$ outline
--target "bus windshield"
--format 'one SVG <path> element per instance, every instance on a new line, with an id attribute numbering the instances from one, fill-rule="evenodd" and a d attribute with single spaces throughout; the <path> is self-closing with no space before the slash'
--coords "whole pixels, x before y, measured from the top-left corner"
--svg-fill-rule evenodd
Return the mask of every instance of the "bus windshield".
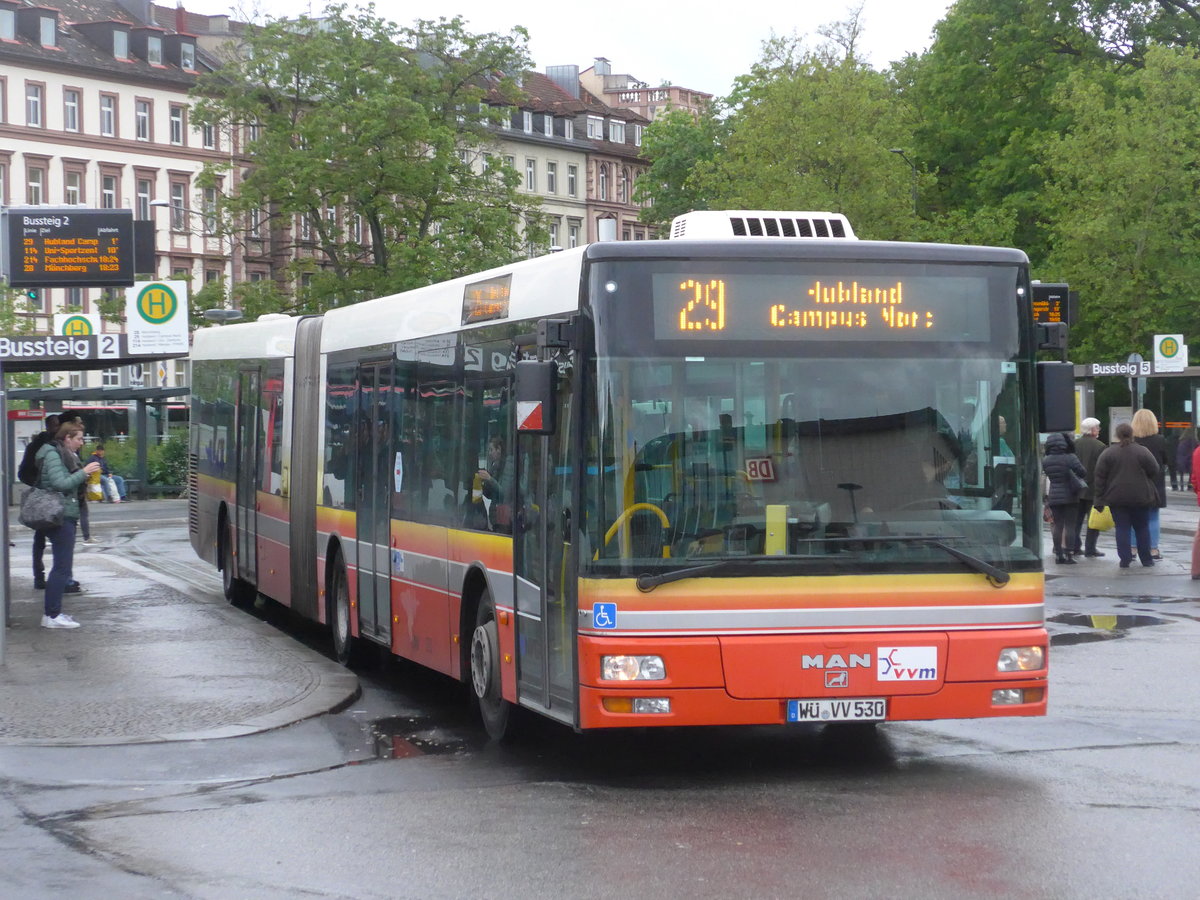
<path id="1" fill-rule="evenodd" d="M 586 507 L 591 574 L 631 576 L 729 562 L 712 570 L 734 573 L 770 560 L 771 570 L 813 574 L 882 571 L 963 570 L 965 557 L 1009 572 L 1037 567 L 1040 549 L 1040 518 L 1028 490 L 1035 486 L 1016 451 L 1034 442 L 1027 430 L 1023 383 L 1029 367 L 1017 361 L 1015 271 L 1009 271 L 1002 315 L 970 324 L 979 339 L 938 343 L 936 353 L 917 342 L 760 342 L 755 353 L 749 341 L 695 342 L 690 353 L 666 355 L 661 349 L 682 343 L 644 340 L 651 326 L 605 340 L 595 368 L 596 413 L 591 422 Z"/>

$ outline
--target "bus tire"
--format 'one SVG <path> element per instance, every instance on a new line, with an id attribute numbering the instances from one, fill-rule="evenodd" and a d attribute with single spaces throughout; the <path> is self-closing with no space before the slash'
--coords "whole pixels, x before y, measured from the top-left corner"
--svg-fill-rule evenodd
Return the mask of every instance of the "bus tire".
<path id="1" fill-rule="evenodd" d="M 333 560 L 329 591 L 329 621 L 331 630 L 333 654 L 337 662 L 349 668 L 359 662 L 359 640 L 352 635 L 351 620 L 351 609 L 347 573 L 339 552 Z"/>
<path id="2" fill-rule="evenodd" d="M 254 586 L 233 574 L 233 549 L 232 528 L 227 517 L 222 516 L 219 532 L 218 564 L 222 574 L 223 593 L 228 602 L 237 607 L 242 608 L 249 606 L 256 600 L 257 592 Z"/>
<path id="3" fill-rule="evenodd" d="M 470 670 L 473 695 L 486 731 L 490 738 L 497 741 L 501 740 L 507 735 L 512 705 L 502 697 L 501 689 L 500 648 L 494 605 L 489 593 L 485 590 L 479 601 L 470 648 Z"/>

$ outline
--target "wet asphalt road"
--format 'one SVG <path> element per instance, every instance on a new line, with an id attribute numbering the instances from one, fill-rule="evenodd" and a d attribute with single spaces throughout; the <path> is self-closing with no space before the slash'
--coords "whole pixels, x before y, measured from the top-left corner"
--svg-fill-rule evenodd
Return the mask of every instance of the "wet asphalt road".
<path id="1" fill-rule="evenodd" d="M 1200 877 L 1200 711 L 1200 584 L 1166 568 L 1154 579 L 1119 580 L 1110 554 L 1111 573 L 1052 574 L 1048 614 L 1053 642 L 1051 712 L 1045 719 L 899 723 L 864 732 L 802 727 L 579 735 L 536 720 L 508 746 L 487 745 L 469 715 L 462 689 L 413 666 L 395 663 L 362 674 L 363 696 L 346 710 L 277 730 L 237 738 L 117 747 L 0 747 L 0 848 L 5 858 L 6 897 L 254 898 L 663 897 L 1192 897 Z M 150 530 L 131 538 L 131 561 L 193 572 L 186 554 L 146 561 L 138 545 L 179 546 Z M 250 614 L 318 647 L 322 637 L 271 608 Z M 1178 565 L 1191 542 L 1182 532 L 1164 535 L 1163 552 Z"/>

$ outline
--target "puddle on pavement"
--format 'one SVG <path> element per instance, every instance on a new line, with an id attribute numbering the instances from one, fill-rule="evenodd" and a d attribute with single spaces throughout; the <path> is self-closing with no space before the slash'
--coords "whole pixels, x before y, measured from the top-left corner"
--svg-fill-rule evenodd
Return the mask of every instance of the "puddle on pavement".
<path id="1" fill-rule="evenodd" d="M 375 756 L 379 759 L 401 759 L 427 755 L 446 755 L 464 752 L 470 748 L 469 742 L 462 736 L 449 733 L 433 724 L 431 720 L 421 717 L 395 717 L 376 720 L 370 723 L 369 730 Z"/>
<path id="2" fill-rule="evenodd" d="M 1170 624 L 1170 620 L 1156 616 L 1125 614 L 1118 615 L 1106 614 L 1094 615 L 1065 613 L 1046 618 L 1049 622 L 1088 630 L 1056 633 L 1051 635 L 1050 642 L 1052 646 L 1061 646 L 1114 639 L 1125 636 L 1131 629 L 1142 627 Z"/>

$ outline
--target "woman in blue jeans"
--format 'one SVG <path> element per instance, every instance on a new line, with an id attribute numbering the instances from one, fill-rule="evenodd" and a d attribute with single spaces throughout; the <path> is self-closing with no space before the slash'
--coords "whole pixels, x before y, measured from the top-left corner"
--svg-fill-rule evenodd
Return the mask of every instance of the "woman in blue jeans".
<path id="1" fill-rule="evenodd" d="M 64 502 L 64 519 L 61 525 L 43 531 L 53 550 L 53 565 L 46 581 L 42 627 L 51 628 L 76 628 L 80 625 L 74 619 L 62 612 L 62 600 L 65 589 L 72 576 L 76 526 L 80 515 L 80 495 L 91 473 L 99 469 L 98 463 L 90 462 L 85 466 L 81 464 L 78 453 L 83 443 L 83 427 L 75 422 L 68 422 L 60 426 L 54 440 L 47 443 L 37 453 L 39 472 L 38 487 L 62 494 Z"/>
<path id="2" fill-rule="evenodd" d="M 1158 497 L 1155 483 L 1160 474 L 1160 467 L 1150 450 L 1134 441 L 1134 431 L 1129 423 L 1121 423 L 1115 430 L 1116 442 L 1101 453 L 1095 465 L 1095 508 L 1111 507 L 1115 525 L 1114 531 L 1121 568 L 1128 568 L 1132 562 L 1131 529 L 1136 536 L 1137 552 L 1143 566 L 1154 566 L 1151 548 L 1149 522 L 1151 509 L 1157 509 Z"/>

